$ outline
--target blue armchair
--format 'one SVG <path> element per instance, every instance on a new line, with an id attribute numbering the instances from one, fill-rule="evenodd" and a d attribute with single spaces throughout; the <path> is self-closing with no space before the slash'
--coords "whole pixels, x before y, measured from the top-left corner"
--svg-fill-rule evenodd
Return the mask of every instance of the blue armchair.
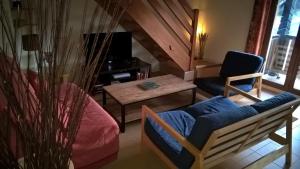
<path id="1" fill-rule="evenodd" d="M 226 55 L 224 61 L 222 65 L 210 65 L 209 67 L 215 66 L 213 67 L 221 66 L 219 74 L 215 77 L 209 77 L 201 78 L 197 73 L 200 69 L 204 69 L 208 67 L 202 66 L 196 66 L 196 76 L 194 82 L 199 88 L 207 94 L 215 96 L 219 95 L 230 96 L 235 95 L 238 89 L 240 94 L 244 95 L 248 92 L 256 90 L 257 97 L 260 97 L 261 92 L 262 74 L 263 73 L 259 73 L 263 65 L 263 58 L 259 56 L 253 55 L 252 54 L 233 51 L 229 51 Z M 233 91 L 225 90 L 228 88 Z"/>

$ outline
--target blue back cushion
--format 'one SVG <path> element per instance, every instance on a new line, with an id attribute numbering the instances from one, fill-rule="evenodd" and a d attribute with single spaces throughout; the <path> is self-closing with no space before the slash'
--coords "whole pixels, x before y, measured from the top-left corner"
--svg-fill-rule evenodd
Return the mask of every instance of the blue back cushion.
<path id="1" fill-rule="evenodd" d="M 239 106 L 227 98 L 223 96 L 217 96 L 210 99 L 201 102 L 195 103 L 197 104 L 192 105 L 184 110 L 196 119 L 199 116 L 207 114 L 223 112 L 229 109 L 236 108 L 240 107 Z"/>
<path id="2" fill-rule="evenodd" d="M 190 134 L 187 138 L 190 142 L 198 148 L 201 149 L 204 145 L 213 131 L 219 129 L 236 122 L 240 121 L 244 119 L 255 115 L 259 113 L 256 110 L 250 106 L 244 106 L 237 108 L 229 109 L 223 112 L 211 114 L 204 115 L 197 118 L 192 130 Z"/>
<path id="3" fill-rule="evenodd" d="M 218 113 L 208 114 L 201 116 L 198 117 L 193 127 L 189 136 L 187 137 L 188 141 L 198 148 L 198 149 L 202 149 L 202 148 L 205 144 L 213 131 L 222 128 L 226 126 L 244 119 L 255 115 L 259 113 L 256 110 L 250 106 L 245 106 L 243 107 L 229 109 L 226 111 Z M 180 159 L 185 162 L 183 169 L 187 169 L 191 167 L 194 161 L 194 156 L 190 153 L 184 148 L 181 152 L 180 155 Z"/>
<path id="4" fill-rule="evenodd" d="M 260 113 L 261 113 L 270 109 L 284 104 L 294 100 L 296 99 L 296 96 L 288 92 L 284 92 L 282 93 L 277 95 L 269 99 L 260 102 L 254 103 L 256 104 L 251 105 L 254 109 Z"/>
<path id="5" fill-rule="evenodd" d="M 248 74 L 259 72 L 263 64 L 263 58 L 259 56 L 254 55 L 247 53 L 233 51 L 229 51 L 226 55 L 220 71 L 220 76 L 224 78 L 228 77 L 233 76 Z M 233 84 L 253 84 L 255 81 L 254 77 L 250 79 L 247 79 L 234 82 Z"/>

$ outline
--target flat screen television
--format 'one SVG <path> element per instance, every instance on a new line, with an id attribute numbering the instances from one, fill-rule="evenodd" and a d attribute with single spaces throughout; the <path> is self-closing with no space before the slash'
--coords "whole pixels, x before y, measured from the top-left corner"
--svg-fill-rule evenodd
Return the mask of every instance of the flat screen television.
<path id="1" fill-rule="evenodd" d="M 103 62 L 104 67 L 109 64 L 110 65 L 123 65 L 130 64 L 132 60 L 132 33 L 130 32 L 114 32 L 109 38 L 107 43 L 104 48 L 101 59 L 99 62 Z M 107 35 L 106 33 L 93 33 L 91 34 L 84 34 L 84 36 L 85 42 L 87 46 L 86 56 L 86 60 L 87 62 L 90 57 L 95 57 L 95 56 L 98 52 L 99 51 L 104 40 Z M 94 41 L 96 42 L 96 44 L 95 49 L 92 54 L 91 54 Z M 97 42 L 95 39 L 97 38 L 97 34 L 98 36 Z"/>

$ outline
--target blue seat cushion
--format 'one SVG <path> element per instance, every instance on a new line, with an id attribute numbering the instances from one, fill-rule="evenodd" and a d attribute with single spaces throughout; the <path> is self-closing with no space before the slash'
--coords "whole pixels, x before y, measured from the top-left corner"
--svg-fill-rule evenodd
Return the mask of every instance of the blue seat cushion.
<path id="1" fill-rule="evenodd" d="M 152 119 L 151 118 L 147 118 L 145 122 L 145 127 L 144 125 L 145 132 L 151 141 L 179 168 L 184 168 L 186 165 L 185 161 L 180 158 L 180 153 L 182 150 L 182 146 L 171 136 L 160 126 Z M 176 131 L 184 137 L 186 137 L 191 134 L 190 133 L 194 125 L 195 121 L 195 119 L 187 113 L 183 111 L 180 110 L 176 111 L 170 111 L 166 112 L 158 113 L 158 116 L 168 124 Z"/>
<path id="2" fill-rule="evenodd" d="M 223 112 L 229 109 L 236 108 L 237 108 L 240 106 L 231 101 L 227 98 L 223 96 L 216 96 L 214 97 L 209 99 L 201 102 L 199 102 L 188 107 L 184 110 L 196 119 L 199 116 L 207 114 Z"/>
<path id="3" fill-rule="evenodd" d="M 240 52 L 234 51 L 228 51 L 226 55 L 221 68 L 220 73 L 220 77 L 227 78 L 227 77 L 241 75 L 254 73 L 259 72 L 263 64 L 263 58 L 259 56 L 247 53 Z M 253 84 L 255 81 L 254 77 L 250 79 L 248 79 L 237 81 L 236 80 L 235 84 Z"/>
<path id="4" fill-rule="evenodd" d="M 194 83 L 198 86 L 197 87 L 204 91 L 205 91 L 215 96 L 219 95 L 223 95 L 224 93 L 225 83 L 225 79 L 221 77 L 210 77 L 208 78 L 199 78 L 195 79 Z M 234 84 L 232 85 L 246 92 L 249 92 L 251 89 L 252 91 L 253 86 L 252 84 Z M 230 95 L 233 95 L 237 93 L 231 92 L 230 91 Z"/>
<path id="5" fill-rule="evenodd" d="M 296 99 L 296 96 L 288 92 L 284 92 L 282 93 L 277 95 L 269 99 L 260 102 L 254 103 L 256 104 L 251 105 L 254 109 L 260 113 L 261 113 L 270 109 L 284 104 L 294 100 Z"/>

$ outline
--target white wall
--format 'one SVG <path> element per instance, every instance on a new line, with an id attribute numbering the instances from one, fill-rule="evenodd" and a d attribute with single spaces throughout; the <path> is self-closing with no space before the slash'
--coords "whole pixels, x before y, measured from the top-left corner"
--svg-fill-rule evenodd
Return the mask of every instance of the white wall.
<path id="1" fill-rule="evenodd" d="M 232 50 L 238 50 L 243 51 L 245 47 L 252 15 L 254 0 L 196 0 L 188 0 L 192 8 L 196 8 L 200 9 L 200 15 L 203 15 L 205 25 L 206 31 L 208 34 L 208 39 L 205 51 L 204 57 L 205 59 L 217 62 L 222 62 L 227 51 Z"/>

